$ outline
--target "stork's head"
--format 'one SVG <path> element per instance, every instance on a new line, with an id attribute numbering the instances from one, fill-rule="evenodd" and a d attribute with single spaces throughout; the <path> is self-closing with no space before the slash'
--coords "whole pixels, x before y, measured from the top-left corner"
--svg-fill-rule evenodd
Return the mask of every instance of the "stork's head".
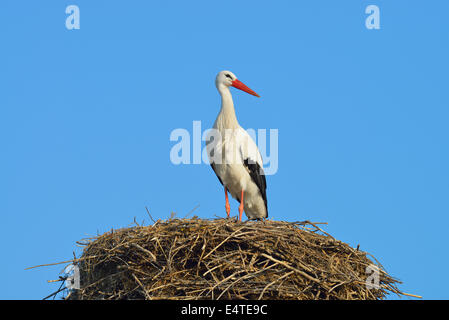
<path id="1" fill-rule="evenodd" d="M 220 87 L 225 86 L 225 87 L 229 87 L 231 86 L 246 92 L 257 97 L 261 97 L 259 95 L 244 84 L 239 80 L 237 78 L 232 72 L 228 71 L 222 71 L 217 74 L 215 82 L 216 84 L 217 89 L 220 90 Z"/>

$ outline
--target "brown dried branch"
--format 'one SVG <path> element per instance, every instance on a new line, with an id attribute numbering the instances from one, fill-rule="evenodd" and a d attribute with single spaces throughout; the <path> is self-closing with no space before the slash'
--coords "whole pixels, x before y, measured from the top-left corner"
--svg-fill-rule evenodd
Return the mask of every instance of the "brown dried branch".
<path id="1" fill-rule="evenodd" d="M 370 259 L 366 253 L 335 239 L 317 226 L 324 223 L 270 221 L 260 222 L 248 221 L 243 223 L 230 219 L 203 220 L 195 217 L 191 219 L 170 219 L 166 221 L 159 220 L 148 226 L 138 226 L 111 231 L 85 241 L 82 257 L 64 262 L 77 262 L 81 276 L 81 289 L 69 295 L 69 299 L 383 299 L 390 293 L 416 297 L 402 292 L 396 286 L 400 282 L 389 275 L 379 263 Z M 369 289 L 366 284 L 366 268 L 369 264 L 379 268 L 379 287 Z"/>

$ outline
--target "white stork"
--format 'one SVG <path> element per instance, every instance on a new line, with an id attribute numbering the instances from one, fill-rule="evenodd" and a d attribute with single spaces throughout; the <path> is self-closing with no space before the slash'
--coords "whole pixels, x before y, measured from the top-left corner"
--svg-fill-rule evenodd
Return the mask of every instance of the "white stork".
<path id="1" fill-rule="evenodd" d="M 258 97 L 260 96 L 245 85 L 230 71 L 220 71 L 216 77 L 215 84 L 221 96 L 221 108 L 213 127 L 206 139 L 206 146 L 211 166 L 224 188 L 226 203 L 225 207 L 228 219 L 230 215 L 230 208 L 227 191 L 229 191 L 233 198 L 240 202 L 239 211 L 239 221 L 241 221 L 244 210 L 249 220 L 260 220 L 268 217 L 266 190 L 266 182 L 261 155 L 255 143 L 251 137 L 239 124 L 236 117 L 232 96 L 229 87 L 231 86 Z"/>

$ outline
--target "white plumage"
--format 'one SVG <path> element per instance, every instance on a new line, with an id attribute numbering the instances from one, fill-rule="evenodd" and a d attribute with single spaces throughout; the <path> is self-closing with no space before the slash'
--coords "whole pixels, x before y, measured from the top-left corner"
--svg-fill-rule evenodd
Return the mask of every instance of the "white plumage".
<path id="1" fill-rule="evenodd" d="M 217 176 L 225 188 L 226 202 L 226 210 L 229 218 L 230 208 L 227 195 L 227 190 L 236 199 L 240 202 L 239 211 L 239 221 L 244 210 L 249 219 L 263 219 L 268 217 L 266 191 L 266 181 L 263 169 L 263 162 L 259 151 L 255 143 L 251 137 L 239 124 L 236 117 L 231 93 L 228 87 L 232 86 L 256 96 L 258 95 L 237 79 L 235 75 L 229 71 L 221 71 L 216 78 L 216 86 L 222 98 L 222 103 L 221 108 L 214 125 L 206 140 L 207 151 L 211 165 Z"/>

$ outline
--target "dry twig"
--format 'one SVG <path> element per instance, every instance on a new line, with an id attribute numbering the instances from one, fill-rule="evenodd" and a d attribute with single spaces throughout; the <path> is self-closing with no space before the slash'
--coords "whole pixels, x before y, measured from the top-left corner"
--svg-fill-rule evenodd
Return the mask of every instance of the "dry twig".
<path id="1" fill-rule="evenodd" d="M 396 287 L 400 282 L 389 275 L 378 262 L 368 258 L 366 253 L 337 240 L 316 225 L 323 223 L 270 221 L 260 222 L 251 221 L 240 223 L 232 219 L 203 220 L 195 217 L 190 219 L 153 220 L 154 224 L 149 226 L 138 226 L 116 230 L 82 241 L 85 246 L 82 257 L 65 262 L 77 262 L 81 276 L 81 289 L 69 295 L 70 299 L 350 299 L 384 299 L 388 293 L 415 296 L 403 293 Z M 379 270 L 379 287 L 369 289 L 365 283 L 367 278 L 366 269 L 368 265 L 375 265 Z"/>

